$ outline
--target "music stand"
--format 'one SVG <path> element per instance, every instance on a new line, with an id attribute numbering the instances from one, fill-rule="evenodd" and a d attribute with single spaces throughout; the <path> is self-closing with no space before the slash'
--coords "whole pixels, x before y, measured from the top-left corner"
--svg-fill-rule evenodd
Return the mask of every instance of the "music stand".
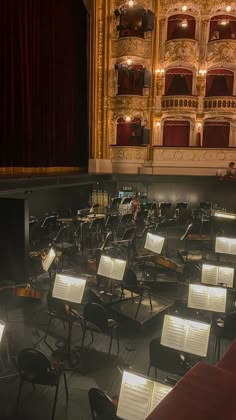
<path id="1" fill-rule="evenodd" d="M 42 258 L 42 266 L 43 270 L 49 273 L 49 277 L 51 278 L 51 274 L 49 270 L 53 261 L 54 261 L 55 257 L 56 257 L 56 253 L 54 249 L 52 248 L 51 247 L 45 259 L 43 260 Z"/>
<path id="2" fill-rule="evenodd" d="M 232 255 L 236 255 L 236 238 L 235 238 L 219 236 L 217 238 L 216 236 L 215 247 L 215 252 L 219 254 L 225 254 Z"/>
<path id="3" fill-rule="evenodd" d="M 225 287 L 232 289 L 234 285 L 234 269 L 235 268 L 231 267 L 220 266 L 212 264 L 204 264 L 206 263 L 202 264 L 201 279 L 201 283 L 203 283 L 211 285 L 222 285 Z"/>
<path id="4" fill-rule="evenodd" d="M 161 236 L 155 235 L 149 232 L 148 232 L 146 237 L 146 241 L 144 247 L 145 248 L 155 253 L 160 254 L 162 252 L 165 240 L 165 238 Z"/>
<path id="5" fill-rule="evenodd" d="M 188 307 L 203 310 L 220 313 L 226 313 L 226 306 L 227 290 L 226 288 L 210 286 L 198 284 L 189 284 L 188 303 Z"/>
<path id="6" fill-rule="evenodd" d="M 101 255 L 101 256 L 97 273 L 99 275 L 107 278 L 110 279 L 110 285 L 111 289 L 110 294 L 111 300 L 113 295 L 112 284 L 112 280 L 114 279 L 115 280 L 122 281 L 123 279 L 124 274 L 127 262 L 127 261 L 115 258 L 110 257 L 105 255 Z"/>
<path id="7" fill-rule="evenodd" d="M 1 343 L 5 327 L 5 323 L 2 321 L 0 321 L 0 343 Z M 0 362 L 3 372 L 5 369 L 4 364 L 2 360 L 1 353 L 0 356 Z"/>

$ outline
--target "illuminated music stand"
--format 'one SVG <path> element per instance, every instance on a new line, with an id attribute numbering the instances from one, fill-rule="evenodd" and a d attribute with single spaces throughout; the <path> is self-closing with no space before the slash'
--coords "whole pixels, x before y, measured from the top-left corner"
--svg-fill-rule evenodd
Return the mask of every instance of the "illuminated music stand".
<path id="1" fill-rule="evenodd" d="M 227 290 L 226 288 L 210 286 L 198 284 L 189 284 L 188 303 L 188 307 L 197 309 L 220 313 L 226 313 L 226 306 Z"/>
<path id="2" fill-rule="evenodd" d="M 234 268 L 232 267 L 228 267 L 211 264 L 202 264 L 201 279 L 201 283 L 212 285 L 221 285 L 227 288 L 232 289 L 234 286 Z"/>
<path id="3" fill-rule="evenodd" d="M 218 254 L 218 262 L 220 259 L 220 254 L 236 255 L 236 238 L 221 236 L 217 236 L 215 242 L 215 253 Z"/>
<path id="4" fill-rule="evenodd" d="M 110 279 L 110 288 L 111 286 L 110 299 L 112 300 L 113 293 L 112 284 L 112 280 L 122 281 L 123 279 L 124 274 L 127 262 L 127 261 L 115 258 L 110 257 L 105 255 L 101 255 L 101 256 L 97 273 L 99 275 L 107 278 Z"/>
<path id="5" fill-rule="evenodd" d="M 48 272 L 50 279 L 51 277 L 51 272 L 50 268 L 56 256 L 56 253 L 54 249 L 52 248 L 51 247 L 45 259 L 43 260 L 42 261 L 42 267 L 44 271 Z"/>
<path id="6" fill-rule="evenodd" d="M 147 234 L 145 243 L 144 248 L 145 248 L 155 253 L 160 254 L 162 252 L 165 240 L 165 238 L 161 236 L 152 234 L 153 233 L 148 232 Z"/>

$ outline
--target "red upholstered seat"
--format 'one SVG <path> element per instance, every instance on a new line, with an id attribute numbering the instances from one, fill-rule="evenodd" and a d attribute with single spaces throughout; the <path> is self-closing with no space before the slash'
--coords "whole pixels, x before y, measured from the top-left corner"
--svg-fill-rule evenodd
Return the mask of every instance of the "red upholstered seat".
<path id="1" fill-rule="evenodd" d="M 228 370 L 208 365 L 201 362 L 197 364 L 185 375 L 147 418 L 147 420 L 236 420 L 236 400 L 235 396 L 236 388 L 236 375 L 231 374 Z"/>
<path id="2" fill-rule="evenodd" d="M 226 370 L 233 374 L 236 378 L 236 341 L 235 339 L 229 348 L 224 354 L 221 358 L 216 365 L 218 367 Z"/>

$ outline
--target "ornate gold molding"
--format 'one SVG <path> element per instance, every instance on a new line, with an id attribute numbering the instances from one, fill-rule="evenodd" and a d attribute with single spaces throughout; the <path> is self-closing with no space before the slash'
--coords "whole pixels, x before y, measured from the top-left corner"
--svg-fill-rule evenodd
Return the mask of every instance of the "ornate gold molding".
<path id="1" fill-rule="evenodd" d="M 145 162 L 143 161 L 147 159 L 147 148 L 145 147 L 138 147 L 132 146 L 134 147 L 129 147 L 113 146 L 115 147 L 110 147 L 110 152 L 111 160 L 114 161 L 133 161 L 133 163 L 138 162 Z"/>
<path id="2" fill-rule="evenodd" d="M 217 162 L 232 161 L 236 160 L 236 150 L 232 149 L 216 149 L 210 148 L 212 149 L 200 148 L 165 148 L 160 147 L 154 148 L 153 155 L 153 160 L 160 162 L 169 162 L 167 161 L 176 162 L 184 162 L 184 164 L 196 162 L 210 162 L 215 165 Z"/>
<path id="3" fill-rule="evenodd" d="M 151 52 L 151 45 L 150 40 L 137 38 L 128 37 L 126 38 L 122 38 L 114 40 L 113 41 L 113 45 L 112 56 L 113 58 L 117 58 L 125 56 L 135 56 L 142 59 L 146 58 L 150 58 Z"/>
<path id="4" fill-rule="evenodd" d="M 164 96 L 166 97 L 162 97 L 162 109 L 163 111 L 168 110 L 174 110 L 176 113 L 176 107 L 181 113 L 183 109 L 184 111 L 185 112 L 192 112 L 197 111 L 198 107 L 198 97 L 186 96 Z"/>
<path id="5" fill-rule="evenodd" d="M 232 64 L 236 65 L 236 40 L 215 40 L 217 41 L 212 41 L 208 43 L 207 48 L 207 57 L 206 57 L 208 68 L 214 66 L 227 66 L 228 64 Z"/>
<path id="6" fill-rule="evenodd" d="M 225 97 L 207 97 L 203 99 L 203 108 L 205 112 L 220 113 L 231 113 L 236 114 L 236 98 L 232 97 L 227 97 L 223 96 Z"/>
<path id="7" fill-rule="evenodd" d="M 143 111 L 144 110 L 148 110 L 148 97 L 142 96 L 127 96 L 119 95 L 121 96 L 117 96 L 109 98 L 109 109 L 114 110 L 119 110 L 119 112 L 128 113 L 126 112 L 132 113 L 133 110 Z"/>
<path id="8" fill-rule="evenodd" d="M 175 64 L 178 65 L 190 65 L 197 68 L 199 64 L 199 43 L 195 40 L 178 39 L 174 40 L 166 41 L 165 46 L 164 63 L 165 67 L 171 66 Z"/>

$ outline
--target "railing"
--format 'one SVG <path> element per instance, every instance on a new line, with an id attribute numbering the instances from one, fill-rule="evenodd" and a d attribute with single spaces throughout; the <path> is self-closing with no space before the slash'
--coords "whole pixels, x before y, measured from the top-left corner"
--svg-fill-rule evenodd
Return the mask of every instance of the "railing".
<path id="1" fill-rule="evenodd" d="M 168 96 L 162 97 L 162 102 L 161 100 L 163 110 L 176 109 L 180 109 L 180 108 L 186 111 L 197 111 L 198 105 L 198 97 L 192 96 L 181 96 L 177 95 L 179 96 Z"/>
<path id="2" fill-rule="evenodd" d="M 226 96 L 221 97 L 217 96 L 218 97 L 208 97 L 204 98 L 203 103 L 203 107 L 204 111 L 217 111 L 222 110 L 228 112 L 232 112 L 236 113 L 236 97 L 224 97 Z"/>

